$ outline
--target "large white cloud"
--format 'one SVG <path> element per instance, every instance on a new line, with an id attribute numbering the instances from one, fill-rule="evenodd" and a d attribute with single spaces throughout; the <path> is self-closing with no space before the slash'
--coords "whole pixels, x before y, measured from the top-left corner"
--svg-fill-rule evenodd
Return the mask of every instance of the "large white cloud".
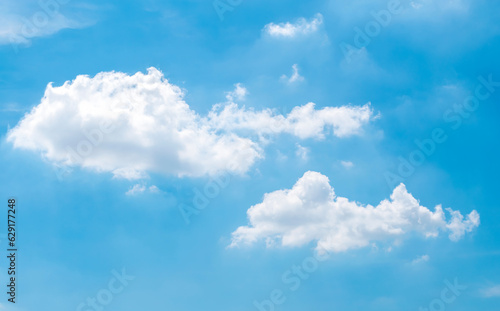
<path id="1" fill-rule="evenodd" d="M 263 240 L 269 245 L 281 244 L 282 246 L 297 247 L 315 241 L 317 250 L 339 252 L 367 246 L 373 243 L 398 239 L 412 232 L 416 232 L 426 237 L 437 237 L 440 231 L 449 233 L 449 238 L 454 241 L 460 239 L 466 232 L 470 232 L 479 225 L 479 214 L 474 210 L 464 218 L 460 212 L 447 209 L 451 216 L 450 220 L 446 219 L 445 213 L 439 204 L 433 211 L 420 205 L 418 201 L 408 192 L 403 184 L 395 188 L 389 200 L 384 200 L 376 207 L 370 205 L 364 206 L 335 195 L 327 177 L 319 173 L 309 171 L 304 174 L 291 189 L 274 191 L 265 195 L 262 203 L 252 206 L 247 212 L 250 225 L 239 227 L 233 234 L 231 246 L 241 246 Z"/>
<path id="2" fill-rule="evenodd" d="M 308 21 L 304 18 L 300 18 L 294 23 L 289 22 L 276 24 L 271 22 L 264 27 L 264 31 L 271 36 L 276 37 L 284 37 L 291 38 L 295 37 L 299 35 L 305 35 L 313 33 L 317 31 L 319 27 L 323 22 L 323 16 L 318 13 L 315 17 Z"/>
<path id="3" fill-rule="evenodd" d="M 14 147 L 41 152 L 45 158 L 60 165 L 76 165 L 104 172 L 112 172 L 115 176 L 133 179 L 144 177 L 150 172 L 167 174 L 197 176 L 225 171 L 240 173 L 246 172 L 255 161 L 263 156 L 257 137 L 263 133 L 270 134 L 289 133 L 300 138 L 322 138 L 331 126 L 335 135 L 341 137 L 360 133 L 362 126 L 372 119 L 373 114 L 369 105 L 358 107 L 347 106 L 335 108 L 331 107 L 316 110 L 313 103 L 294 108 L 288 116 L 276 115 L 269 109 L 262 111 L 240 108 L 234 103 L 234 99 L 243 99 L 248 92 L 240 84 L 236 85 L 236 91 L 228 94 L 228 102 L 223 105 L 216 105 L 206 118 L 196 114 L 183 99 L 184 93 L 180 88 L 168 82 L 159 70 L 151 67 L 146 74 L 137 73 L 131 76 L 120 72 L 104 72 L 92 77 L 82 75 L 57 87 L 48 84 L 42 102 L 23 118 L 16 127 L 9 131 L 7 140 L 13 142 Z"/>

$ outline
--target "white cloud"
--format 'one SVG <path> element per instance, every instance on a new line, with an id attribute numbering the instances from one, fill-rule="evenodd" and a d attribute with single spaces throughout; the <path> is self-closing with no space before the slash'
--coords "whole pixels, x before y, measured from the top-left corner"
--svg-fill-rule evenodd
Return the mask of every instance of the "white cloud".
<path id="1" fill-rule="evenodd" d="M 288 133 L 296 136 L 302 139 L 311 138 L 323 139 L 328 129 L 332 129 L 333 135 L 340 137 L 347 137 L 353 135 L 360 134 L 364 125 L 375 118 L 369 103 L 363 106 L 354 106 L 326 107 L 320 110 L 315 110 L 315 103 L 309 103 L 303 106 L 294 107 L 290 113 L 286 116 L 280 115 L 275 115 L 271 109 L 267 109 L 260 111 L 248 110 L 233 103 L 230 103 L 224 106 L 217 105 L 213 108 L 208 117 L 210 126 L 216 129 L 234 131 L 250 131 L 260 135 L 265 134 L 271 134 Z"/>
<path id="2" fill-rule="evenodd" d="M 471 228 L 473 228 L 479 224 L 479 216 L 477 213 L 475 214 L 468 215 L 467 219 L 464 220 L 464 216 L 458 211 L 455 211 L 450 208 L 445 208 L 452 216 L 451 221 L 447 224 L 447 228 L 451 231 L 450 240 L 457 241 L 462 238 L 465 233 L 471 231 Z"/>
<path id="3" fill-rule="evenodd" d="M 354 167 L 354 163 L 350 161 L 341 161 L 341 165 L 347 169 L 349 169 L 353 167 Z"/>
<path id="4" fill-rule="evenodd" d="M 148 188 L 149 190 L 149 192 L 154 193 L 159 193 L 162 191 L 155 185 L 153 185 Z"/>
<path id="5" fill-rule="evenodd" d="M 253 140 L 256 135 L 287 133 L 303 138 L 322 138 L 330 127 L 336 136 L 344 137 L 361 133 L 363 126 L 373 118 L 373 113 L 369 105 L 361 106 L 327 107 L 317 111 L 312 103 L 294 108 L 288 116 L 276 115 L 269 109 L 258 111 L 239 107 L 233 102 L 215 106 L 207 117 L 202 117 L 194 112 L 183 99 L 184 93 L 180 88 L 168 82 L 160 71 L 150 67 L 147 74 L 137 73 L 131 76 L 120 72 L 102 72 L 93 77 L 83 75 L 58 87 L 49 84 L 39 105 L 34 108 L 8 133 L 7 140 L 13 143 L 15 148 L 38 151 L 48 160 L 62 166 L 79 166 L 101 172 L 112 172 L 116 177 L 132 179 L 146 178 L 148 172 L 182 176 L 193 176 L 210 175 L 222 171 L 240 174 L 246 173 L 256 160 L 264 156 L 258 141 Z M 243 98 L 247 91 L 241 85 L 237 85 L 230 99 Z"/>
<path id="6" fill-rule="evenodd" d="M 415 9 L 420 9 L 422 7 L 422 3 L 417 2 L 413 2 L 413 1 L 409 4 Z"/>
<path id="7" fill-rule="evenodd" d="M 428 262 L 430 260 L 430 256 L 428 255 L 425 255 L 421 256 L 413 260 L 412 263 L 414 265 L 425 262 Z"/>
<path id="8" fill-rule="evenodd" d="M 268 24 L 264 27 L 264 31 L 271 36 L 276 37 L 284 37 L 291 38 L 300 35 L 305 35 L 316 32 L 321 24 L 323 23 L 323 16 L 319 13 L 314 16 L 309 22 L 304 18 L 300 18 L 294 23 L 289 22 L 276 24 L 272 23 Z"/>
<path id="9" fill-rule="evenodd" d="M 102 172 L 111 172 L 118 177 L 136 179 L 145 177 L 147 172 L 155 172 L 167 174 L 198 176 L 224 170 L 235 173 L 244 173 L 260 156 L 259 146 L 249 139 L 242 138 L 231 133 L 217 134 L 205 125 L 203 121 L 183 100 L 184 95 L 181 89 L 165 80 L 162 73 L 154 68 L 150 68 L 147 74 L 139 73 L 132 76 L 117 72 L 104 72 L 93 77 L 79 76 L 72 82 L 68 81 L 59 87 L 48 85 L 41 103 L 22 119 L 17 126 L 8 133 L 8 140 L 14 143 L 14 147 L 40 151 L 47 160 L 66 165 L 76 165 Z"/>
<path id="10" fill-rule="evenodd" d="M 242 101 L 245 100 L 245 99 L 248 94 L 248 90 L 239 83 L 238 83 L 234 85 L 236 86 L 235 87 L 234 91 L 226 93 L 226 99 L 230 102 L 238 101 Z"/>
<path id="11" fill-rule="evenodd" d="M 308 160 L 308 158 L 310 150 L 308 148 L 304 147 L 299 144 L 297 144 L 297 146 L 296 155 L 303 160 L 306 161 Z"/>
<path id="12" fill-rule="evenodd" d="M 292 67 L 292 75 L 289 77 L 285 75 L 283 75 L 281 76 L 281 80 L 285 81 L 290 84 L 297 82 L 301 82 L 304 81 L 304 77 L 302 77 L 299 73 L 297 64 L 294 64 Z"/>
<path id="13" fill-rule="evenodd" d="M 276 156 L 277 161 L 283 162 L 284 161 L 288 160 L 288 156 L 284 154 L 278 150 L 277 153 L 277 158 Z"/>
<path id="14" fill-rule="evenodd" d="M 481 295 L 486 298 L 499 297 L 500 297 L 500 285 L 496 285 L 484 289 L 481 291 Z"/>
<path id="15" fill-rule="evenodd" d="M 274 244 L 291 247 L 298 247 L 316 241 L 316 249 L 336 252 L 340 252 L 368 246 L 372 243 L 399 239 L 412 232 L 418 233 L 426 237 L 437 237 L 440 231 L 448 232 L 451 240 L 456 240 L 479 225 L 479 214 L 475 211 L 471 212 L 461 226 L 457 226 L 459 212 L 452 211 L 452 221 L 448 223 L 441 205 L 436 206 L 434 212 L 420 205 L 418 201 L 408 192 L 403 184 L 395 188 L 389 200 L 384 200 L 376 207 L 369 205 L 365 206 L 342 197 L 337 197 L 326 176 L 316 172 L 309 171 L 304 174 L 291 189 L 277 191 L 265 194 L 263 202 L 253 206 L 247 212 L 250 225 L 240 227 L 233 233 L 231 247 L 254 243 L 265 239 L 268 246 Z"/>
<path id="16" fill-rule="evenodd" d="M 0 109 L 0 111 L 5 112 L 25 112 L 29 109 L 24 108 L 20 105 L 17 103 L 10 102 L 12 103 L 8 103 L 2 104 L 2 106 Z"/>
<path id="17" fill-rule="evenodd" d="M 443 0 L 439 1 L 431 0 L 418 0 L 416 1 L 411 1 L 410 4 L 413 9 L 418 10 L 424 10 L 434 12 L 461 12 L 466 13 L 468 10 L 470 5 L 469 5 L 468 1 L 458 0 Z"/>
<path id="18" fill-rule="evenodd" d="M 136 184 L 130 188 L 125 194 L 129 196 L 131 196 L 141 194 L 148 191 L 150 193 L 159 193 L 161 192 L 159 188 L 155 185 L 149 186 L 151 187 L 146 187 L 146 185 L 142 184 Z"/>
<path id="19" fill-rule="evenodd" d="M 145 186 L 140 184 L 136 184 L 125 193 L 125 194 L 129 196 L 136 195 L 145 191 L 146 191 L 146 187 Z"/>
<path id="20" fill-rule="evenodd" d="M 39 5 L 29 7 L 19 2 L 6 1 L 0 4 L 0 19 L 2 22 L 0 25 L 0 45 L 5 44 L 12 44 L 16 46 L 20 44 L 29 44 L 32 38 L 48 36 L 68 28 L 72 29 L 81 28 L 89 25 L 91 23 L 83 23 L 67 17 L 60 12 L 61 8 L 65 5 L 59 3 L 59 1 L 55 1 L 48 5 L 43 4 L 48 2 L 40 2 Z"/>

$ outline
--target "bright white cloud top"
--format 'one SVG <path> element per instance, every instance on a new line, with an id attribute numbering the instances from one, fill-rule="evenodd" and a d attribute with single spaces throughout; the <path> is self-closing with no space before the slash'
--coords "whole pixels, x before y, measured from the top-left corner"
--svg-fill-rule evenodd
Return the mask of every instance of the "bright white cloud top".
<path id="1" fill-rule="evenodd" d="M 373 243 L 394 240 L 415 232 L 427 237 L 437 237 L 441 231 L 448 233 L 451 240 L 456 241 L 463 237 L 466 232 L 470 232 L 480 224 L 479 214 L 474 210 L 464 218 L 460 212 L 446 209 L 452 216 L 448 221 L 441 206 L 436 206 L 433 212 L 420 204 L 408 191 L 403 183 L 395 188 L 389 200 L 383 200 L 376 208 L 370 205 L 364 206 L 335 195 L 327 177 L 317 172 L 308 171 L 304 174 L 291 189 L 274 191 L 265 195 L 262 203 L 252 206 L 247 212 L 250 225 L 240 227 L 233 233 L 231 247 L 247 245 L 264 239 L 268 246 L 279 245 L 290 247 L 299 247 L 314 241 L 318 251 L 339 252 L 365 247 Z"/>
<path id="2" fill-rule="evenodd" d="M 295 37 L 299 35 L 305 35 L 313 33 L 317 31 L 319 27 L 323 22 L 323 16 L 318 13 L 315 17 L 308 21 L 304 18 L 300 18 L 294 23 L 289 22 L 276 24 L 271 22 L 264 27 L 264 31 L 271 36 L 276 37 L 280 37 L 291 38 Z"/>
<path id="3" fill-rule="evenodd" d="M 240 174 L 247 172 L 257 159 L 264 157 L 257 135 L 288 133 L 301 139 L 310 138 L 320 139 L 330 132 L 341 138 L 362 133 L 363 126 L 375 117 L 369 105 L 357 106 L 328 107 L 318 110 L 310 103 L 293 109 L 287 116 L 275 115 L 271 109 L 259 111 L 239 107 L 233 100 L 244 98 L 247 92 L 240 84 L 236 85 L 236 90 L 228 95 L 228 103 L 215 105 L 207 117 L 203 117 L 194 112 L 183 99 L 184 93 L 180 88 L 168 82 L 159 70 L 151 67 L 146 74 L 140 72 L 133 75 L 117 72 L 102 72 L 93 77 L 81 75 L 59 87 L 48 85 L 41 103 L 23 118 L 16 127 L 9 131 L 7 139 L 17 148 L 41 152 L 44 158 L 59 165 L 72 166 L 77 165 L 100 172 L 111 172 L 117 177 L 136 179 L 146 177 L 148 172 L 181 176 L 192 176 L 211 175 L 223 171 Z"/>

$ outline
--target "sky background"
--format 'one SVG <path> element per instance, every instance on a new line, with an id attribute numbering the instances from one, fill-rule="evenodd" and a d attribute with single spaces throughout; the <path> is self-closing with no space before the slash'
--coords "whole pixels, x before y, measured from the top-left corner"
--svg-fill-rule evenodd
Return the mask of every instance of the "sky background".
<path id="1" fill-rule="evenodd" d="M 444 0 L 400 1 L 400 11 L 363 47 L 347 58 L 341 46 L 355 46 L 356 31 L 377 20 L 370 12 L 388 9 L 388 1 L 245 1 L 233 6 L 224 1 L 60 1 L 50 15 L 38 1 L 5 1 L 0 6 L 0 196 L 5 202 L 5 212 L 0 215 L 5 222 L 7 199 L 14 196 L 18 201 L 18 302 L 13 306 L 2 293 L 0 310 L 75 310 L 90 297 L 95 297 L 123 267 L 134 279 L 105 306 L 105 310 L 259 310 L 254 304 L 270 298 L 272 290 L 281 289 L 287 300 L 272 310 L 420 310 L 439 300 L 447 279 L 468 287 L 452 302 L 445 305 L 446 310 L 497 310 L 500 303 L 500 214 L 498 205 L 500 86 L 454 128 L 444 115 L 473 95 L 482 78 L 500 82 L 500 25 L 500 4 L 494 1 Z M 209 202 L 208 206 L 186 222 L 178 206 L 192 205 L 194 195 L 213 181 L 211 175 L 183 176 L 163 171 L 147 170 L 147 177 L 135 179 L 118 178 L 108 171 L 82 168 L 77 165 L 62 176 L 43 151 L 15 148 L 8 134 L 42 99 L 49 83 L 57 88 L 81 75 L 93 77 L 101 72 L 145 73 L 153 66 L 184 93 L 184 101 L 198 114 L 205 117 L 215 104 L 225 103 L 238 82 L 247 92 L 237 104 L 259 111 L 268 108 L 285 117 L 295 108 L 314 101 L 317 110 L 327 107 L 356 107 L 371 103 L 372 117 L 354 135 L 301 138 L 287 133 L 251 138 L 262 147 L 261 155 L 241 174 L 231 175 L 230 181 Z M 326 175 L 336 194 L 363 205 L 374 205 L 389 197 L 399 182 L 424 206 L 432 210 L 439 204 L 467 215 L 476 209 L 480 216 L 480 224 L 457 241 L 450 241 L 447 231 L 429 239 L 415 232 L 329 255 L 294 292 L 281 280 L 284 273 L 315 254 L 316 240 L 301 245 L 266 247 L 265 240 L 229 249 L 235 229 L 248 225 L 247 210 L 264 201 L 264 195 L 282 189 L 291 189 L 307 170 Z M 414 141 L 431 138 L 434 129 L 442 129 L 448 138 L 407 176 L 400 177 L 395 185 L 387 181 L 388 174 L 398 175 L 398 167 L 418 148 Z M 25 36 L 21 28 L 38 16 L 49 16 L 43 27 L 37 27 L 33 36 Z M 269 30 L 272 26 L 295 29 L 292 34 L 276 35 Z M 216 3 L 231 6 L 231 10 L 217 14 Z M 6 257 L 1 262 L 2 280 L 6 280 Z M 0 235 L 2 250 L 7 247 L 5 235 Z M 78 98 L 88 95 L 84 88 Z"/>

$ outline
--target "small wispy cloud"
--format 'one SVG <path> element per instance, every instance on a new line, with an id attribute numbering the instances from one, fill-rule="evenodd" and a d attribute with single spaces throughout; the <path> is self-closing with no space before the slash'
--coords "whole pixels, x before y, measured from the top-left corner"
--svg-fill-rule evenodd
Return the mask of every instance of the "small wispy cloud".
<path id="1" fill-rule="evenodd" d="M 415 259 L 410 263 L 413 265 L 419 264 L 421 263 L 428 262 L 430 260 L 430 256 L 428 255 L 424 255 L 422 256 L 421 256 Z"/>
<path id="2" fill-rule="evenodd" d="M 230 102 L 239 101 L 243 101 L 246 97 L 248 95 L 248 91 L 245 87 L 240 84 L 242 83 L 237 83 L 236 85 L 235 83 L 235 88 L 233 91 L 229 92 L 226 93 L 226 99 Z"/>
<path id="3" fill-rule="evenodd" d="M 353 167 L 354 167 L 354 163 L 350 161 L 341 161 L 341 165 L 347 169 L 349 169 Z"/>
<path id="4" fill-rule="evenodd" d="M 430 11 L 445 12 L 464 12 L 464 13 L 468 11 L 469 5 L 468 1 L 458 0 L 443 0 L 439 1 L 429 0 L 417 0 L 409 2 L 411 7 L 416 10 L 423 10 L 425 9 Z"/>
<path id="5" fill-rule="evenodd" d="M 0 45 L 10 44 L 16 47 L 19 45 L 29 45 L 33 38 L 50 36 L 64 29 L 75 29 L 87 27 L 94 23 L 90 21 L 82 21 L 62 13 L 64 5 L 54 2 L 54 4 L 44 4 L 42 0 L 38 6 L 29 6 L 23 5 L 23 2 L 17 2 L 20 4 L 13 5 L 14 2 L 7 1 L 0 4 L 0 19 L 2 22 L 0 25 Z"/>
<path id="6" fill-rule="evenodd" d="M 125 193 L 126 195 L 131 196 L 136 195 L 140 193 L 143 193 L 146 189 L 146 187 L 144 185 L 136 184 Z"/>
<path id="7" fill-rule="evenodd" d="M 281 80 L 286 82 L 290 84 L 297 82 L 301 82 L 304 81 L 304 77 L 299 74 L 299 69 L 297 64 L 294 64 L 292 67 L 292 74 L 289 78 L 287 75 L 283 75 L 281 76 Z"/>
<path id="8" fill-rule="evenodd" d="M 410 4 L 412 7 L 412 8 L 416 9 L 420 9 L 423 5 L 422 3 L 412 1 Z"/>
<path id="9" fill-rule="evenodd" d="M 315 17 L 308 21 L 304 18 L 300 18 L 294 23 L 289 22 L 276 24 L 271 22 L 264 27 L 264 31 L 271 36 L 276 37 L 282 37 L 291 38 L 295 37 L 299 35 L 305 35 L 313 33 L 317 31 L 319 27 L 323 22 L 323 16 L 318 13 Z"/>
<path id="10" fill-rule="evenodd" d="M 152 193 L 160 193 L 161 191 L 157 186 L 153 185 L 149 187 L 145 187 L 147 186 L 143 184 L 136 184 L 130 188 L 125 194 L 128 196 L 132 196 L 147 192 Z"/>
<path id="11" fill-rule="evenodd" d="M 283 162 L 287 160 L 288 160 L 288 156 L 284 154 L 278 150 L 277 155 L 276 157 L 277 161 Z"/>
<path id="12" fill-rule="evenodd" d="M 481 296 L 483 296 L 485 298 L 500 297 L 500 285 L 495 285 L 482 289 L 481 292 Z"/>
<path id="13" fill-rule="evenodd" d="M 297 157 L 301 158 L 302 160 L 307 161 L 308 159 L 310 150 L 308 148 L 304 147 L 299 144 L 296 144 L 297 148 L 296 153 Z"/>
<path id="14" fill-rule="evenodd" d="M 29 109 L 21 107 L 19 104 L 15 103 L 8 103 L 6 104 L 2 104 L 2 106 L 0 109 L 0 111 L 5 112 L 14 112 L 18 113 L 21 112 L 25 112 L 29 110 Z"/>
<path id="15" fill-rule="evenodd" d="M 157 186 L 153 185 L 149 187 L 149 192 L 154 193 L 160 193 L 161 191 Z"/>

